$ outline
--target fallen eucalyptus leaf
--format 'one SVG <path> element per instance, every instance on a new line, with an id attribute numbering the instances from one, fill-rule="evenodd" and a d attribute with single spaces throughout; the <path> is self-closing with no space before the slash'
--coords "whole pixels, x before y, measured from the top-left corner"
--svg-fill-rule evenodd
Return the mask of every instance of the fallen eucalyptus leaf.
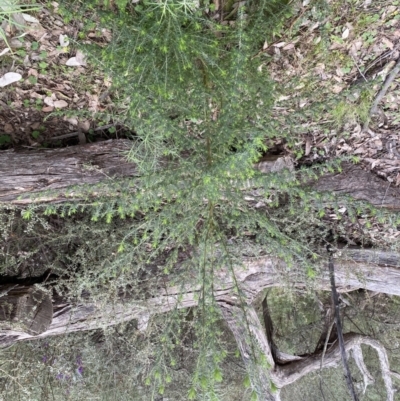
<path id="1" fill-rule="evenodd" d="M 77 57 L 73 57 L 69 59 L 68 59 L 66 63 L 67 66 L 79 66 L 81 65 L 76 58 Z"/>
<path id="2" fill-rule="evenodd" d="M 85 55 L 82 53 L 78 51 L 76 54 L 76 56 L 69 59 L 66 63 L 67 66 L 86 66 Z"/>
<path id="3" fill-rule="evenodd" d="M 0 87 L 4 87 L 18 81 L 22 79 L 22 77 L 19 73 L 9 72 L 5 74 L 0 78 Z"/>
<path id="4" fill-rule="evenodd" d="M 23 19 L 27 22 L 34 23 L 39 23 L 39 20 L 32 16 L 28 14 L 24 13 L 22 13 L 22 15 Z"/>
<path id="5" fill-rule="evenodd" d="M 54 107 L 59 108 L 64 108 L 68 106 L 68 103 L 66 101 L 62 100 L 56 100 L 58 101 L 54 101 Z"/>
<path id="6" fill-rule="evenodd" d="M 5 54 L 10 51 L 10 48 L 6 48 L 0 52 L 0 56 L 4 55 Z"/>
<path id="7" fill-rule="evenodd" d="M 45 97 L 43 101 L 47 106 L 54 107 L 54 102 L 52 98 L 53 97 L 48 97 L 50 96 L 46 97 Z"/>
<path id="8" fill-rule="evenodd" d="M 61 47 L 65 47 L 69 46 L 69 39 L 67 35 L 60 34 L 59 39 L 60 45 Z"/>

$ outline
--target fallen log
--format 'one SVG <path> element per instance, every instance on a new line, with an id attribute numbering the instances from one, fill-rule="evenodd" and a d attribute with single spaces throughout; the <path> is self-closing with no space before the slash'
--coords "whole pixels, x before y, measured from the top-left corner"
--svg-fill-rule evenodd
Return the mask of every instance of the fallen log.
<path id="1" fill-rule="evenodd" d="M 88 302 L 84 304 L 71 304 L 61 299 L 53 300 L 53 319 L 47 330 L 37 335 L 13 331 L 3 331 L 0 340 L 0 346 L 7 345 L 7 336 L 17 336 L 18 340 L 30 339 L 94 329 L 113 325 L 134 319 L 146 322 L 149 316 L 156 313 L 164 313 L 172 310 L 176 307 L 185 308 L 197 305 L 200 288 L 200 284 L 191 285 L 187 283 L 184 287 L 173 285 L 168 286 L 168 281 L 163 280 L 163 286 L 157 285 L 155 280 L 153 287 L 147 280 L 146 288 L 158 288 L 155 294 L 145 300 L 136 299 L 127 293 L 118 301 L 113 304 L 99 304 Z M 287 265 L 279 259 L 270 257 L 244 260 L 242 266 L 236 266 L 234 270 L 235 277 L 226 269 L 219 270 L 215 276 L 214 295 L 217 301 L 230 297 L 235 291 L 235 281 L 239 283 L 240 287 L 246 294 L 246 304 L 251 304 L 260 292 L 267 288 L 286 285 L 290 283 L 296 288 L 301 289 L 311 285 L 317 290 L 330 291 L 330 284 L 329 273 L 326 269 L 321 269 L 315 279 L 309 280 L 299 271 L 289 269 Z M 336 284 L 339 292 L 347 292 L 360 289 L 400 296 L 400 255 L 392 252 L 377 252 L 369 250 L 347 250 L 340 258 L 335 261 L 335 272 Z M 140 292 L 140 288 L 136 288 L 135 293 Z M 4 288 L 0 284 L 0 291 Z"/>
<path id="2" fill-rule="evenodd" d="M 73 195 L 66 196 L 64 189 L 87 184 L 97 184 L 107 179 L 111 179 L 134 176 L 136 170 L 134 164 L 130 163 L 125 159 L 124 154 L 131 148 L 131 140 L 109 140 L 84 145 L 55 149 L 25 150 L 26 151 L 9 150 L 0 152 L 0 202 L 4 202 L 16 204 L 30 204 L 33 198 L 36 202 L 61 202 L 68 199 L 73 199 Z M 45 191 L 51 191 L 51 194 L 36 196 Z"/>
<path id="3" fill-rule="evenodd" d="M 9 150 L 0 152 L 0 202 L 19 204 L 28 204 L 33 202 L 61 202 L 74 199 L 74 191 L 70 190 L 66 193 L 67 188 L 75 187 L 80 188 L 85 184 L 97 184 L 110 179 L 118 179 L 137 176 L 137 170 L 134 164 L 127 161 L 125 157 L 126 152 L 131 148 L 133 142 L 128 140 L 109 140 L 89 144 L 58 149 L 46 149 L 21 151 Z M 394 186 L 370 172 L 357 165 L 345 164 L 341 173 L 326 174 L 313 183 L 309 184 L 312 189 L 320 191 L 327 191 L 339 195 L 351 196 L 355 200 L 366 201 L 377 207 L 400 211 L 400 188 Z M 287 162 L 287 157 L 278 158 L 258 163 L 255 168 L 265 173 L 277 171 L 282 168 L 291 168 L 291 164 Z M 44 191 L 52 191 L 43 195 Z"/>

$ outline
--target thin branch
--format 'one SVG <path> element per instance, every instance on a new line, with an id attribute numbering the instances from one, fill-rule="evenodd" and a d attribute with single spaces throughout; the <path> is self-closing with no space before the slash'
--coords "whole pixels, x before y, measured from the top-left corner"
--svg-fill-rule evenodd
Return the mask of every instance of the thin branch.
<path id="1" fill-rule="evenodd" d="M 50 141 L 52 141 L 70 138 L 73 137 L 78 136 L 80 132 L 80 130 L 57 136 L 50 138 Z M 106 124 L 108 125 L 101 126 L 93 129 L 94 132 L 109 129 L 107 128 L 115 127 L 115 124 Z"/>
<path id="2" fill-rule="evenodd" d="M 378 106 L 383 97 L 387 94 L 386 93 L 394 79 L 399 72 L 400 70 L 400 57 L 399 57 L 393 69 L 387 77 L 384 84 L 378 93 L 371 107 L 370 112 L 370 116 L 374 115 L 377 111 Z"/>
<path id="3" fill-rule="evenodd" d="M 343 365 L 344 366 L 345 374 L 347 385 L 353 400 L 358 401 L 358 397 L 355 391 L 354 386 L 351 375 L 350 369 L 348 365 L 344 340 L 343 335 L 343 331 L 340 318 L 340 312 L 339 299 L 335 284 L 334 267 L 332 255 L 328 247 L 329 257 L 329 269 L 331 286 L 332 296 L 333 301 L 335 310 L 335 317 L 337 332 Z"/>
<path id="4" fill-rule="evenodd" d="M 323 400 L 326 401 L 325 396 L 323 391 L 322 382 L 321 370 L 322 370 L 324 358 L 327 348 L 329 340 L 333 327 L 335 323 L 333 320 L 327 332 L 325 340 L 322 354 L 321 359 L 320 369 L 319 378 L 320 390 Z"/>
<path id="5" fill-rule="evenodd" d="M 358 64 L 353 55 L 351 55 L 352 58 L 355 65 L 356 65 L 357 69 L 359 72 L 359 73 L 366 83 L 367 82 L 369 81 L 367 79 L 361 70 L 360 69 Z"/>
<path id="6" fill-rule="evenodd" d="M 394 377 L 400 380 L 400 374 L 394 371 L 390 371 L 390 374 Z"/>
<path id="7" fill-rule="evenodd" d="M 330 326 L 326 337 L 325 341 L 321 358 L 321 363 L 320 368 L 321 370 L 323 366 L 323 362 L 324 358 L 327 348 L 331 332 L 335 323 L 334 321 L 333 321 Z"/>
<path id="8" fill-rule="evenodd" d="M 295 382 L 304 376 L 320 369 L 321 359 L 320 355 L 312 354 L 303 357 L 301 361 L 296 361 L 281 366 L 277 366 L 275 371 L 271 372 L 271 378 L 276 385 L 280 388 L 284 387 Z M 348 333 L 344 335 L 345 347 L 348 353 L 354 348 L 364 344 L 373 347 L 377 351 L 381 367 L 382 377 L 384 381 L 387 394 L 386 401 L 394 401 L 394 390 L 392 384 L 391 376 L 400 379 L 400 374 L 390 371 L 389 367 L 389 363 L 386 350 L 379 342 L 370 338 L 354 333 Z M 323 363 L 323 368 L 329 368 L 336 367 L 341 359 L 342 354 L 338 342 L 327 350 Z M 357 366 L 361 366 L 356 360 Z M 365 374 L 366 370 L 360 373 Z"/>

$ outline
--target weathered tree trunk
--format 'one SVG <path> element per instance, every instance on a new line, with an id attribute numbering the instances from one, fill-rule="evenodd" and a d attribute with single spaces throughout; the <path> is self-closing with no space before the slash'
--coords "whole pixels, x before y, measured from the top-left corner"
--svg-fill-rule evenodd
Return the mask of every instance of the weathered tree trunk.
<path id="1" fill-rule="evenodd" d="M 245 261 L 243 266 L 237 266 L 232 270 L 219 270 L 215 275 L 214 295 L 224 317 L 235 337 L 244 362 L 248 369 L 253 388 L 264 401 L 279 401 L 281 388 L 318 369 L 335 366 L 340 362 L 340 353 L 337 344 L 329 348 L 322 359 L 322 350 L 307 356 L 295 356 L 280 354 L 277 349 L 279 364 L 275 362 L 270 341 L 252 305 L 258 294 L 266 288 L 283 285 L 289 281 L 299 288 L 314 286 L 316 290 L 331 290 L 328 269 L 321 269 L 318 276 L 311 282 L 297 272 L 289 270 L 284 262 L 276 258 L 264 257 Z M 199 298 L 200 285 L 173 286 L 164 281 L 164 286 L 158 289 L 156 296 L 143 300 L 126 295 L 114 304 L 89 303 L 74 305 L 55 299 L 53 303 L 53 316 L 50 326 L 44 331 L 35 333 L 20 327 L 0 327 L 0 346 L 7 346 L 20 341 L 105 327 L 138 318 L 139 328 L 144 329 L 151 315 L 170 311 L 176 307 L 183 308 L 196 306 Z M 400 254 L 359 250 L 347 250 L 335 264 L 336 285 L 339 291 L 350 291 L 362 288 L 372 291 L 395 295 L 400 295 Z M 365 386 L 372 380 L 363 362 L 360 344 L 370 345 L 377 350 L 387 391 L 387 401 L 392 401 L 394 394 L 388 360 L 384 348 L 377 342 L 372 339 L 358 335 L 345 335 L 346 351 L 353 350 L 355 360 L 364 378 Z M 4 286 L 0 286 L 0 291 L 9 289 Z M 236 291 L 236 283 L 240 288 L 240 292 Z M 152 285 L 148 279 L 146 286 Z"/>
<path id="2" fill-rule="evenodd" d="M 75 197 L 72 189 L 68 195 L 64 190 L 69 187 L 85 184 L 95 184 L 110 178 L 129 177 L 135 175 L 135 166 L 125 160 L 124 153 L 130 149 L 131 141 L 127 140 L 108 140 L 108 141 L 93 143 L 82 146 L 75 146 L 58 149 L 46 149 L 21 151 L 9 150 L 0 152 L 0 202 L 6 202 L 18 204 L 25 204 L 33 202 L 30 198 L 41 192 L 50 190 L 54 192 L 45 196 L 36 196 L 36 201 L 47 202 L 58 202 Z"/>
<path id="3" fill-rule="evenodd" d="M 197 304 L 200 288 L 200 284 L 187 285 L 184 289 L 180 286 L 170 286 L 164 280 L 164 287 L 158 289 L 158 296 L 150 298 L 144 301 L 125 296 L 119 303 L 99 305 L 87 303 L 83 305 L 73 305 L 57 299 L 53 304 L 53 317 L 52 322 L 48 329 L 39 335 L 34 336 L 23 333 L 18 334 L 18 339 L 39 338 L 71 332 L 87 330 L 113 325 L 134 319 L 138 319 L 145 322 L 151 314 L 168 312 L 176 307 L 183 308 L 191 307 Z M 299 271 L 289 270 L 285 263 L 278 258 L 265 257 L 243 261 L 243 266 L 236 266 L 234 271 L 235 280 L 228 270 L 220 270 L 216 273 L 214 289 L 215 300 L 223 302 L 235 293 L 235 281 L 239 283 L 241 288 L 246 294 L 246 305 L 252 304 L 259 293 L 267 288 L 283 286 L 290 281 L 297 288 L 304 288 L 313 285 L 316 290 L 323 290 L 330 291 L 330 282 L 328 270 L 321 270 L 316 278 L 312 281 L 300 276 Z M 392 252 L 378 252 L 366 250 L 347 250 L 335 263 L 336 285 L 340 293 L 360 289 L 400 296 L 400 255 Z M 0 345 L 5 345 L 9 331 L 0 340 Z M 146 288 L 150 285 L 150 281 L 146 281 Z M 0 292 L 5 288 L 0 285 Z"/>
<path id="4" fill-rule="evenodd" d="M 279 391 L 271 394 L 270 385 L 271 381 L 278 389 L 319 368 L 321 363 L 321 351 L 306 357 L 284 355 L 278 359 L 285 359 L 285 364 L 277 365 L 272 356 L 271 347 L 264 330 L 251 304 L 260 292 L 269 287 L 280 286 L 289 281 L 299 288 L 314 285 L 316 290 L 330 290 L 329 271 L 322 269 L 312 283 L 295 272 L 288 269 L 284 262 L 276 258 L 263 257 L 244 261 L 244 266 L 235 266 L 233 278 L 230 270 L 220 270 L 215 278 L 214 295 L 221 308 L 222 313 L 236 338 L 244 362 L 250 366 L 252 351 L 256 348 L 263 355 L 265 366 L 260 365 L 253 373 L 252 385 L 257 391 L 262 393 L 265 401 L 279 400 Z M 138 319 L 144 329 L 151 314 L 164 313 L 177 307 L 182 308 L 194 306 L 198 303 L 200 289 L 199 285 L 187 285 L 184 289 L 180 286 L 169 286 L 167 282 L 164 287 L 159 289 L 158 295 L 144 301 L 131 298 L 127 296 L 113 305 L 107 304 L 102 305 L 96 304 L 72 305 L 59 300 L 54 302 L 54 310 L 52 322 L 46 331 L 36 335 L 16 330 L 0 330 L 0 345 L 6 346 L 18 341 L 99 328 L 134 319 Z M 340 292 L 362 289 L 394 295 L 400 295 L 400 254 L 358 250 L 347 250 L 335 263 L 336 284 Z M 372 346 L 377 350 L 381 363 L 385 367 L 384 378 L 389 400 L 394 399 L 387 359 L 384 349 L 374 340 L 360 336 L 345 335 L 346 350 L 355 349 L 362 343 Z M 335 346 L 327 350 L 322 363 L 322 367 L 336 366 L 340 361 L 340 352 Z M 239 301 L 235 287 L 235 281 L 240 286 L 243 299 Z M 362 366 L 359 353 L 357 365 Z"/>
<path id="5" fill-rule="evenodd" d="M 394 186 L 370 172 L 363 169 L 358 165 L 353 165 L 347 163 L 343 165 L 343 170 L 341 173 L 327 174 L 320 178 L 312 187 L 320 191 L 327 191 L 332 192 L 338 195 L 346 195 L 351 197 L 356 200 L 365 201 L 379 208 L 386 208 L 396 210 L 400 210 L 400 188 Z"/>
<path id="6" fill-rule="evenodd" d="M 0 152 L 0 202 L 6 202 L 18 204 L 26 204 L 32 202 L 31 196 L 37 196 L 35 201 L 48 202 L 59 202 L 76 197 L 73 191 L 65 192 L 66 188 L 84 184 L 95 184 L 111 178 L 131 177 L 136 174 L 135 164 L 128 163 L 124 157 L 124 152 L 130 149 L 132 142 L 128 140 L 108 140 L 108 141 L 57 149 L 47 149 L 23 151 L 8 150 Z M 400 211 L 400 189 L 393 186 L 389 183 L 358 166 L 345 164 L 342 173 L 332 174 L 327 174 L 311 185 L 315 190 L 329 191 L 339 194 L 352 196 L 354 199 L 367 201 L 376 206 Z M 282 163 L 277 163 L 281 159 L 260 163 L 256 166 L 264 173 L 289 166 L 284 162 L 287 158 L 282 158 Z M 36 194 L 50 189 L 52 193 L 41 197 Z"/>

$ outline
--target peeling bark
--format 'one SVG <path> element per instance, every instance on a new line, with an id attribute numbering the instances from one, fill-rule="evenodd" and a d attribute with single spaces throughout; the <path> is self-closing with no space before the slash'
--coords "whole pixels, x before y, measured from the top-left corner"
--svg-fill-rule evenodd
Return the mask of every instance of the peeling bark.
<path id="1" fill-rule="evenodd" d="M 0 331 L 15 330 L 21 330 L 31 335 L 39 334 L 46 331 L 49 327 L 52 320 L 53 308 L 51 298 L 47 293 L 40 289 L 33 286 L 26 286 L 14 285 L 10 286 L 6 285 L 3 290 L 0 296 Z"/>

